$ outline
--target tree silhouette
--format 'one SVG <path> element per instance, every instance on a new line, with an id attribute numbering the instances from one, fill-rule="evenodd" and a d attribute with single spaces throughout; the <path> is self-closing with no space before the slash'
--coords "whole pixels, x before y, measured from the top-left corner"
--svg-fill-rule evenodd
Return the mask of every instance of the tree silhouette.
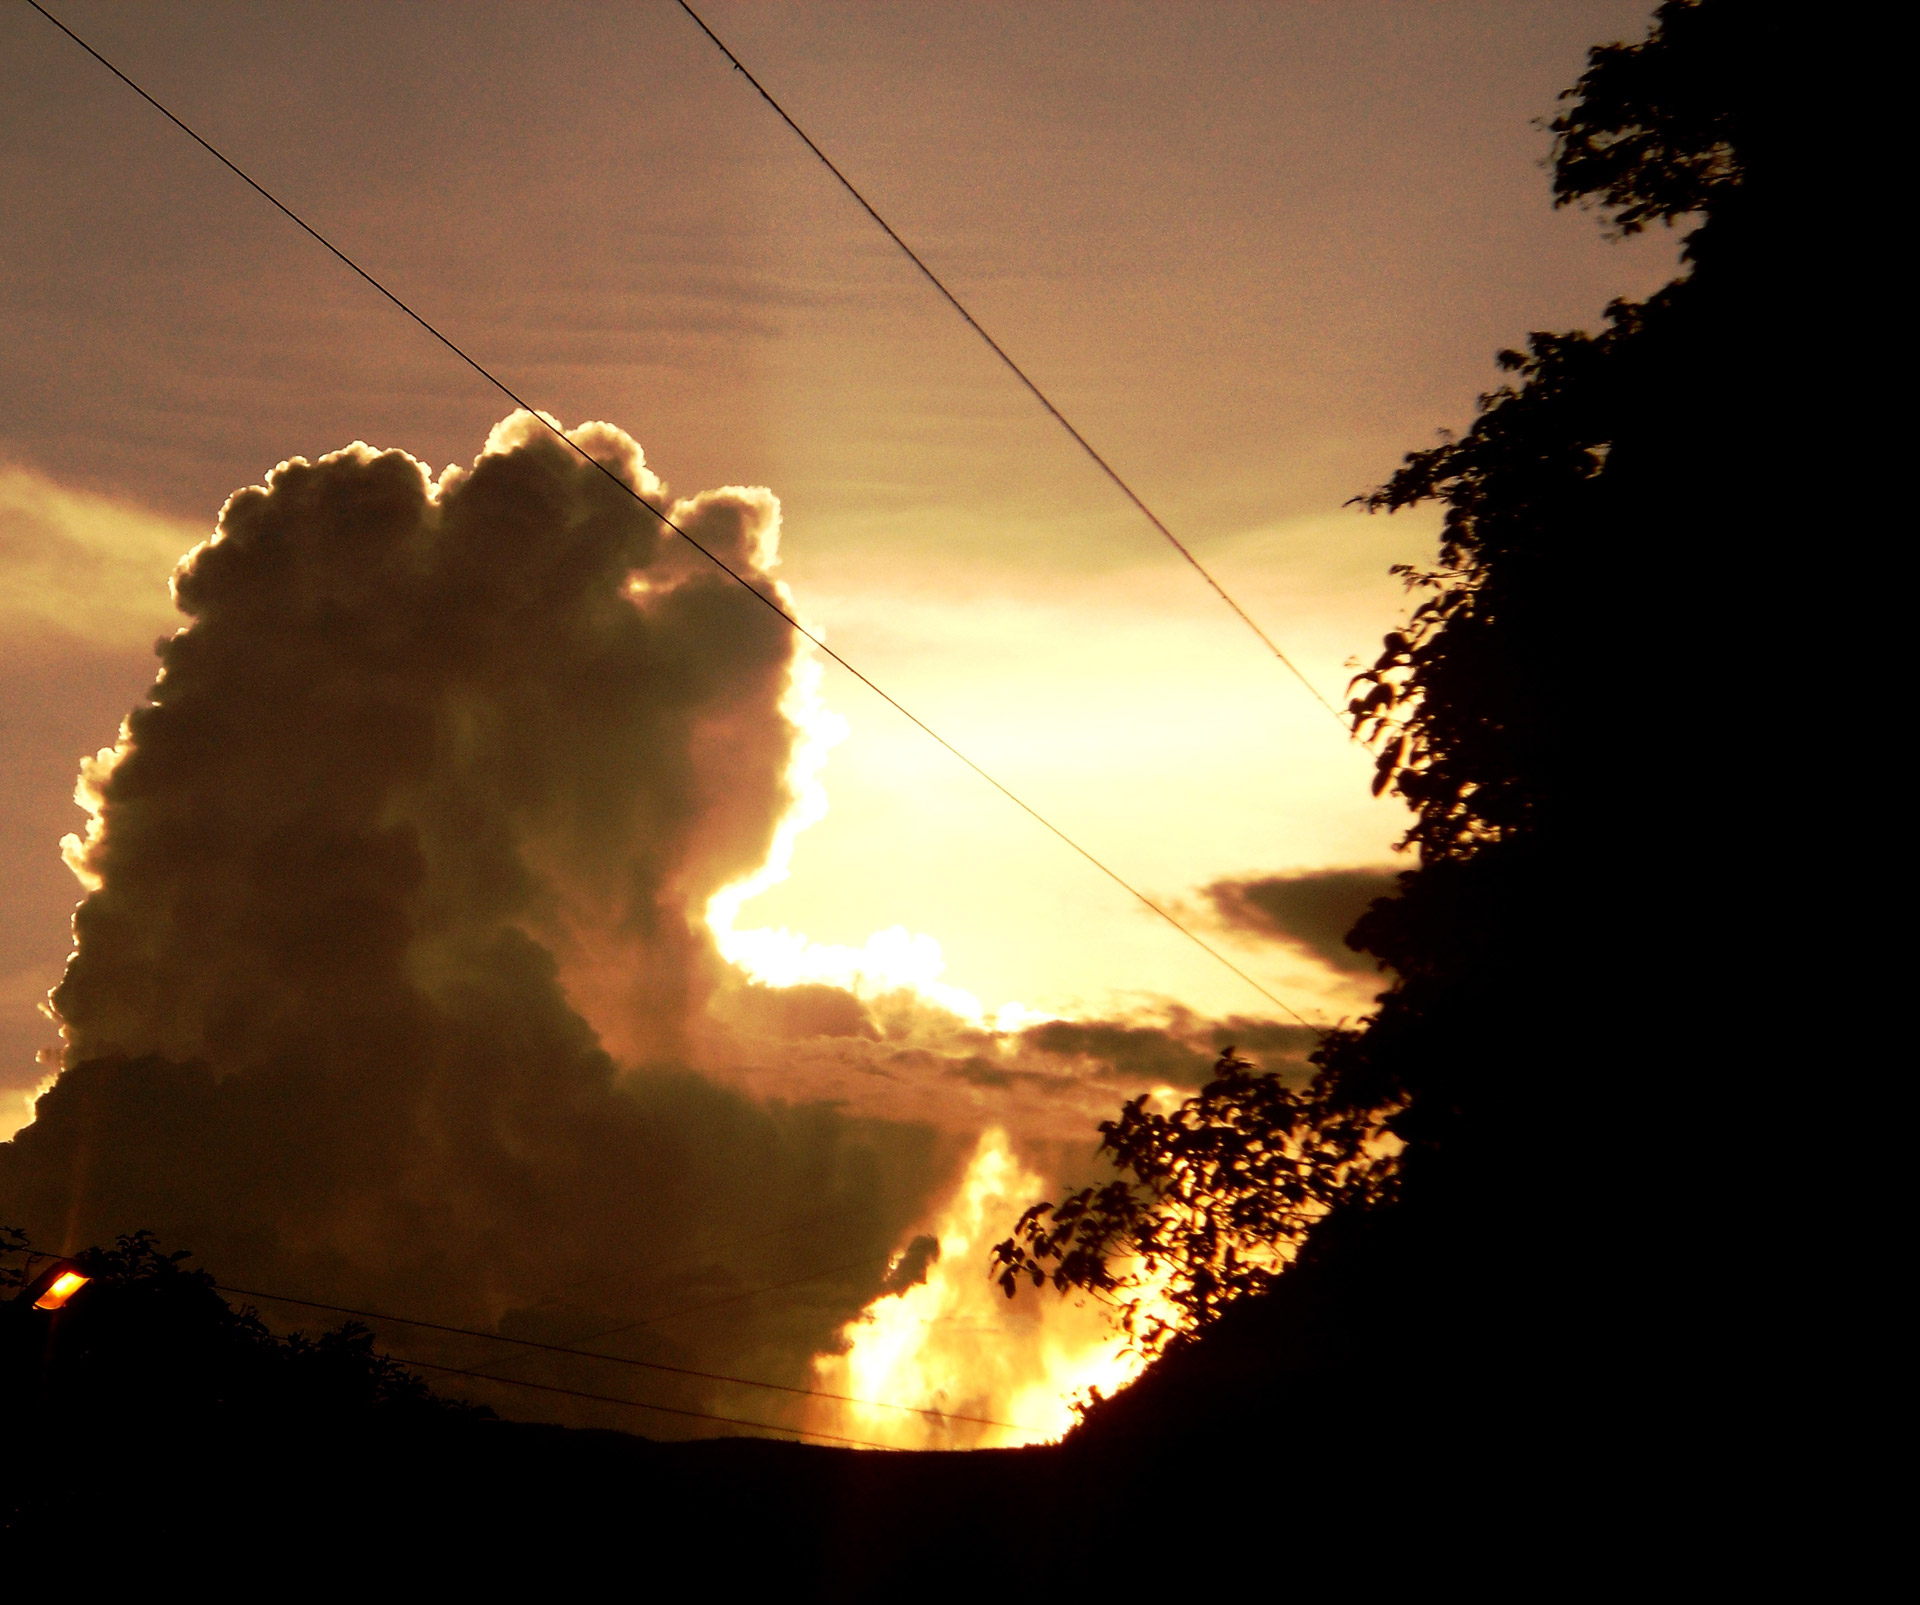
<path id="1" fill-rule="evenodd" d="M 189 1267 L 190 1251 L 162 1252 L 151 1232 L 142 1231 L 70 1257 L 91 1280 L 84 1293 L 55 1315 L 9 1308 L 7 1374 L 28 1406 L 69 1411 L 103 1399 L 154 1411 L 270 1413 L 306 1412 L 337 1419 L 344 1413 L 463 1410 L 468 1407 L 436 1399 L 424 1381 L 373 1348 L 369 1330 L 353 1321 L 312 1338 L 298 1332 L 278 1338 L 251 1308 L 235 1309 L 220 1296 L 209 1272 Z M 37 1268 L 24 1233 L 0 1227 L 1 1285 L 21 1286 Z"/>
<path id="2" fill-rule="evenodd" d="M 1505 1396 L 1610 1326 L 1622 1336 L 1601 1377 L 1622 1378 L 1653 1303 L 1648 1269 L 1635 1295 L 1592 1309 L 1591 1266 L 1636 1235 L 1623 1195 L 1676 1219 L 1706 1162 L 1668 1157 L 1714 1122 L 1724 1059 L 1741 1028 L 1653 1001 L 1625 1014 L 1615 976 L 1655 931 L 1646 910 L 1685 887 L 1690 917 L 1731 956 L 1752 951 L 1737 875 L 1713 862 L 1732 838 L 1720 803 L 1729 733 L 1753 728 L 1731 704 L 1739 693 L 1696 677 L 1680 716 L 1673 651 L 1760 590 L 1761 565 L 1730 561 L 1730 542 L 1760 540 L 1775 526 L 1764 442 L 1781 389 L 1755 336 L 1770 304 L 1769 252 L 1780 231 L 1784 108 L 1769 67 L 1785 37 L 1776 9 L 1728 0 L 1667 0 L 1642 43 L 1598 46 L 1552 129 L 1554 204 L 1591 204 L 1617 234 L 1686 222 L 1682 275 L 1644 303 L 1614 302 L 1600 332 L 1537 333 L 1498 360 L 1511 381 L 1481 398 L 1471 430 L 1418 453 L 1362 504 L 1378 512 L 1437 502 L 1445 522 L 1436 564 L 1398 570 L 1420 599 L 1354 684 L 1349 716 L 1376 753 L 1375 787 L 1407 801 L 1417 866 L 1359 919 L 1348 941 L 1385 962 L 1395 979 L 1361 1029 L 1328 1033 L 1306 1095 L 1257 1092 L 1245 1071 L 1223 1061 L 1224 1081 L 1165 1121 L 1135 1105 L 1103 1129 L 1106 1153 L 1133 1177 L 1031 1210 L 994 1265 L 1010 1294 L 1022 1277 L 1066 1290 L 1126 1291 L 1150 1255 L 1190 1332 L 1216 1325 L 1237 1297 L 1300 1283 L 1287 1319 L 1333 1333 L 1323 1365 L 1398 1377 L 1396 1397 L 1417 1397 L 1410 1375 L 1480 1375 L 1499 1355 Z M 1374 1125 L 1401 1146 L 1390 1180 L 1357 1168 Z M 1650 1092 L 1639 1103 L 1619 1095 L 1621 1064 L 1637 1052 Z"/>
<path id="3" fill-rule="evenodd" d="M 1269 1288 L 1316 1223 L 1333 1210 L 1374 1201 L 1390 1186 L 1392 1145 L 1382 1146 L 1376 1112 L 1341 1107 L 1324 1074 L 1299 1093 L 1228 1048 L 1221 1053 L 1211 1082 L 1168 1114 L 1154 1111 L 1146 1094 L 1126 1104 L 1118 1120 L 1101 1123 L 1102 1145 L 1123 1178 L 1027 1209 L 1010 1237 L 992 1250 L 1000 1286 L 1012 1298 L 1022 1280 L 1091 1292 L 1112 1303 L 1131 1342 L 1153 1354 L 1179 1333 L 1203 1330 L 1234 1300 Z"/>
<path id="4" fill-rule="evenodd" d="M 235 1310 L 220 1296 L 207 1272 L 189 1267 L 187 1251 L 164 1252 L 146 1231 L 70 1256 L 91 1281 L 66 1307 L 52 1313 L 26 1308 L 17 1295 L 0 1306 L 0 1379 L 7 1389 L 11 1430 L 37 1451 L 0 1457 L 0 1519 L 17 1523 L 34 1515 L 35 1501 L 66 1497 L 59 1478 L 48 1476 L 48 1459 L 77 1455 L 93 1466 L 160 1448 L 184 1468 L 248 1440 L 296 1439 L 381 1424 L 428 1423 L 475 1414 L 471 1407 L 437 1398 L 418 1376 L 374 1349 L 372 1333 L 355 1322 L 312 1336 L 276 1337 L 251 1309 Z M 0 1289 L 21 1289 L 44 1264 L 18 1229 L 0 1228 Z"/>

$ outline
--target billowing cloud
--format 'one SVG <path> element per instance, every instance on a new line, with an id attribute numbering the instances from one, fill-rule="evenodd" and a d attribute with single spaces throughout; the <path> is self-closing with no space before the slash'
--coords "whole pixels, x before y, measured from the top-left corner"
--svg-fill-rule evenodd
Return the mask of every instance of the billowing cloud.
<path id="1" fill-rule="evenodd" d="M 1147 1090 L 1186 1095 L 1207 1081 L 1222 1049 L 1232 1045 L 1263 1068 L 1305 1080 L 1317 1033 L 1294 1023 L 1248 1018 L 1206 1019 L 1173 1004 L 1116 1018 L 1049 1019 L 1004 1030 L 969 1021 L 908 990 L 860 996 L 842 991 L 832 1014 L 810 996 L 794 1017 L 782 1016 L 773 1006 L 778 990 L 755 1005 L 760 1030 L 792 1017 L 806 1022 L 784 1041 L 740 1033 L 708 1065 L 708 1074 L 763 1098 L 792 1096 L 798 1088 L 843 1110 L 876 1118 L 908 1118 L 969 1140 L 987 1125 L 1001 1126 L 1028 1158 L 1053 1170 L 1080 1165 L 1100 1121 L 1113 1115 L 1124 1100 Z M 735 1023 L 749 1019 L 735 987 L 718 993 L 715 1008 Z M 857 1031 L 840 1022 L 847 1002 L 858 1005 Z M 815 1029 L 814 1016 L 835 1029 Z"/>
<path id="2" fill-rule="evenodd" d="M 925 1128 L 732 1092 L 689 1070 L 689 1043 L 727 969 L 703 920 L 708 899 L 761 864 L 790 803 L 792 631 L 529 415 L 499 425 L 473 467 L 433 476 L 405 453 L 355 446 L 311 462 L 294 459 L 234 497 L 174 579 L 185 627 L 164 645 L 153 693 L 82 775 L 93 824 L 66 852 L 89 892 L 74 917 L 75 950 L 55 995 L 67 1069 L 0 1160 L 0 1215 L 59 1245 L 151 1226 L 241 1284 L 476 1321 L 593 1328 L 714 1304 L 662 1326 L 654 1347 L 794 1376 L 828 1333 L 880 1285 L 901 1232 L 962 1153 Z M 726 489 L 675 503 L 673 517 L 763 590 L 775 586 L 779 507 L 767 491 Z M 779 1031 L 862 1032 L 860 1004 L 824 989 L 778 1000 Z M 571 437 L 648 497 L 665 494 L 630 438 L 601 424 Z M 828 1273 L 781 1297 L 739 1296 L 811 1269 Z"/>
<path id="3" fill-rule="evenodd" d="M 217 535 L 183 564 L 174 588 L 191 625 L 165 647 L 151 705 L 133 711 L 120 744 L 86 766 L 96 817 L 89 839 L 68 844 L 75 872 L 99 888 L 76 916 L 77 951 L 56 998 L 73 1063 L 113 1052 L 205 1060 L 222 1073 L 287 1059 L 349 1061 L 405 1032 L 422 1009 L 457 1009 L 536 948 L 561 970 L 629 1061 L 668 1052 L 717 970 L 696 912 L 713 890 L 757 866 L 789 801 L 784 778 L 793 732 L 778 707 L 795 650 L 790 630 L 524 414 L 498 427 L 474 469 L 432 480 L 411 457 L 357 446 L 312 463 L 296 460 L 227 503 Z M 778 508 L 766 492 L 724 491 L 678 505 L 678 519 L 766 586 Z M 602 425 L 575 434 L 641 492 L 659 494 L 635 444 Z"/>
<path id="4" fill-rule="evenodd" d="M 1138 1078 L 1190 1087 L 1205 1081 L 1217 1054 L 1161 1026 L 1110 1022 L 1058 1020 L 1035 1026 L 1025 1033 L 1026 1044 L 1040 1052 L 1070 1060 L 1090 1061 Z"/>
<path id="5" fill-rule="evenodd" d="M 825 806 L 816 779 L 830 735 L 794 632 L 530 415 L 499 425 L 474 465 L 435 476 L 408 454 L 356 445 L 313 461 L 294 459 L 234 497 L 173 579 L 183 626 L 160 645 L 160 676 L 80 781 L 91 824 L 65 851 L 87 892 L 74 917 L 75 948 L 54 995 L 65 1069 L 0 1159 L 0 1217 L 61 1248 L 150 1227 L 238 1285 L 482 1326 L 546 1342 L 617 1341 L 632 1356 L 799 1383 L 862 1307 L 927 1283 L 984 1284 L 985 1265 L 935 1260 L 945 1199 L 978 1191 L 979 1133 L 999 1126 L 1005 1199 L 1091 1164 L 1094 1124 L 1135 1092 L 1195 1087 L 1227 1041 L 1302 1073 L 1312 1034 L 1262 1021 L 1206 1022 L 1174 1007 L 1128 1020 L 1047 1020 L 1012 1005 L 991 1011 L 941 980 L 938 943 L 899 928 L 843 952 L 782 932 L 733 931 L 740 890 L 780 873 L 796 827 Z M 778 504 L 768 491 L 728 487 L 673 503 L 674 519 L 780 604 Z M 655 1376 L 642 1393 L 662 1403 L 781 1420 L 779 1399 Z M 570 437 L 647 498 L 667 496 L 628 436 L 592 423 Z M 606 1392 L 604 1369 L 521 1354 L 507 1374 Z M 500 1354 L 411 1332 L 404 1352 L 467 1369 L 498 1369 Z"/>
<path id="6" fill-rule="evenodd" d="M 1352 974 L 1375 973 L 1375 960 L 1348 947 L 1344 937 L 1372 900 L 1391 893 L 1397 884 L 1396 871 L 1372 868 L 1342 868 L 1215 881 L 1202 890 L 1220 919 L 1230 928 L 1247 935 L 1281 941 L 1302 949 L 1333 969 Z"/>
<path id="7" fill-rule="evenodd" d="M 61 972 L 76 889 L 57 852 L 57 842 L 78 821 L 72 802 L 74 760 L 109 734 L 152 679 L 152 643 L 180 623 L 168 592 L 168 575 L 206 530 L 123 502 L 72 490 L 28 469 L 0 464 L 0 684 L 5 686 L 5 716 L 0 718 L 0 872 L 8 893 L 0 902 L 0 1141 L 31 1115 L 28 1095 L 46 1072 L 36 1057 L 57 1042 L 42 1006 Z"/>

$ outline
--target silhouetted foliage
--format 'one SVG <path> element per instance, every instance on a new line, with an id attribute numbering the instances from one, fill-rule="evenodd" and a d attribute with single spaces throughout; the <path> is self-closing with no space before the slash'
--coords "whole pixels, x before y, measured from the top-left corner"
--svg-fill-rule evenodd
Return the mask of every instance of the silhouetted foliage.
<path id="1" fill-rule="evenodd" d="M 29 1267 L 33 1262 L 27 1257 L 31 1247 L 29 1236 L 19 1228 L 0 1225 L 0 1290 L 21 1288 L 29 1278 Z"/>
<path id="2" fill-rule="evenodd" d="M 1633 337 L 1638 310 L 1616 304 L 1605 336 L 1535 334 L 1527 352 L 1502 351 L 1498 362 L 1521 381 L 1480 398 L 1481 417 L 1464 439 L 1411 455 L 1390 483 L 1364 499 L 1372 510 L 1393 510 L 1436 499 L 1447 507 L 1438 564 L 1430 569 L 1396 566 L 1410 586 L 1431 591 L 1401 630 L 1390 633 L 1375 664 L 1357 676 L 1349 710 L 1357 732 L 1377 748 L 1375 794 L 1391 787 L 1416 813 L 1405 840 L 1420 850 L 1422 864 L 1470 857 L 1477 849 L 1542 827 L 1565 778 L 1562 750 L 1570 738 L 1564 669 L 1573 588 L 1592 558 L 1583 541 L 1593 535 L 1591 487 L 1606 465 L 1612 437 L 1605 366 L 1616 341 Z"/>
<path id="3" fill-rule="evenodd" d="M 1671 351 L 1673 325 L 1696 321 L 1699 286 L 1689 276 L 1643 304 L 1612 302 L 1602 333 L 1538 333 L 1497 360 L 1517 380 L 1479 399 L 1479 418 L 1464 438 L 1411 454 L 1389 482 L 1361 500 L 1375 512 L 1438 501 L 1446 510 L 1439 560 L 1433 568 L 1396 567 L 1411 587 L 1432 592 L 1357 681 L 1349 709 L 1357 730 L 1377 747 L 1376 793 L 1391 786 L 1417 813 L 1408 838 L 1428 864 L 1522 832 L 1553 827 L 1540 810 L 1603 791 L 1609 755 L 1597 746 L 1594 695 L 1608 667 L 1599 631 L 1624 632 L 1638 610 L 1634 591 L 1682 577 L 1671 570 L 1637 583 L 1617 566 L 1631 499 L 1680 487 L 1648 484 L 1649 434 L 1682 448 L 1693 480 L 1709 475 L 1718 399 L 1697 394 L 1703 358 L 1727 362 L 1728 351 Z M 1702 220 L 1685 253 L 1711 248 L 1716 223 L 1744 197 L 1750 144 L 1765 124 L 1758 107 L 1761 51 L 1780 30 L 1767 8 L 1720 0 L 1668 0 L 1643 44 L 1596 46 L 1568 110 L 1553 121 L 1555 204 L 1594 200 L 1622 234 L 1689 216 Z M 1674 396 L 1694 404 L 1690 416 L 1675 416 Z M 1631 447 L 1625 464 L 1611 462 L 1623 440 Z"/>
<path id="4" fill-rule="evenodd" d="M 1314 1267 L 1315 1298 L 1386 1309 L 1364 1279 L 1396 1279 L 1435 1323 L 1428 1347 L 1457 1357 L 1554 1319 L 1547 1283 L 1578 1272 L 1568 1243 L 1603 1226 L 1607 1198 L 1636 1182 L 1599 1095 L 1617 1052 L 1591 1022 L 1618 1014 L 1605 980 L 1641 936 L 1642 901 L 1663 897 L 1670 843 L 1705 840 L 1695 795 L 1710 796 L 1711 756 L 1670 709 L 1671 651 L 1758 571 L 1729 564 L 1730 543 L 1768 527 L 1765 455 L 1773 396 L 1753 334 L 1768 304 L 1763 273 L 1778 182 L 1778 97 L 1762 64 L 1783 38 L 1775 9 L 1727 0 L 1668 0 L 1642 44 L 1598 46 L 1553 129 L 1555 205 L 1591 201 L 1619 234 L 1689 218 L 1684 274 L 1644 303 L 1614 302 L 1600 332 L 1537 333 L 1498 360 L 1511 381 L 1481 398 L 1471 430 L 1418 453 L 1362 504 L 1388 512 L 1433 501 L 1445 510 L 1437 563 L 1397 570 L 1423 597 L 1354 685 L 1349 714 L 1377 755 L 1374 787 L 1407 801 L 1418 866 L 1360 917 L 1348 942 L 1386 963 L 1396 980 L 1362 1028 L 1326 1034 L 1306 1101 L 1250 1098 L 1243 1078 L 1158 1125 L 1132 1105 L 1103 1146 L 1138 1178 L 1033 1210 L 995 1262 L 1004 1287 L 1042 1270 L 1060 1290 L 1124 1287 L 1126 1257 L 1151 1244 L 1199 1330 L 1238 1295 L 1269 1289 L 1280 1266 L 1228 1255 L 1209 1209 L 1191 1240 L 1159 1193 L 1191 1154 L 1272 1150 L 1288 1163 L 1227 1172 L 1221 1201 Z M 1726 1050 L 1676 1022 L 1649 1046 L 1670 1059 L 1666 1117 L 1703 1056 Z M 1402 1144 L 1390 1188 L 1352 1185 L 1371 1125 Z M 1352 1227 L 1365 1207 L 1390 1196 L 1392 1230 Z M 1431 1280 L 1466 1241 L 1479 1256 Z"/>
<path id="5" fill-rule="evenodd" d="M 221 1297 L 208 1273 L 188 1266 L 188 1251 L 163 1252 L 148 1231 L 70 1256 L 91 1282 L 67 1307 L 53 1313 L 24 1308 L 16 1301 L 4 1306 L 4 1379 L 9 1396 L 23 1409 L 119 1416 L 312 1416 L 337 1421 L 359 1415 L 468 1409 L 436 1398 L 421 1379 L 373 1348 L 372 1334 L 354 1322 L 312 1337 L 298 1333 L 278 1338 L 251 1309 L 235 1310 Z M 0 1280 L 18 1289 L 36 1269 L 24 1233 L 0 1228 Z"/>
<path id="6" fill-rule="evenodd" d="M 1091 1292 L 1113 1303 L 1129 1339 L 1150 1354 L 1177 1334 L 1205 1329 L 1232 1300 L 1269 1287 L 1316 1222 L 1335 1208 L 1375 1200 L 1390 1183 L 1390 1150 L 1381 1146 L 1377 1115 L 1339 1105 L 1324 1074 L 1300 1092 L 1226 1048 L 1208 1085 L 1168 1114 L 1154 1112 L 1146 1094 L 1126 1103 L 1119 1119 L 1101 1123 L 1102 1147 L 1123 1178 L 1030 1208 L 993 1254 L 999 1284 L 1011 1299 L 1022 1280 Z"/>
<path id="7" fill-rule="evenodd" d="M 1597 203 L 1620 236 L 1720 207 L 1737 196 L 1754 146 L 1767 140 L 1770 117 L 1764 58 L 1782 30 L 1774 8 L 1748 0 L 1670 0 L 1658 8 L 1648 38 L 1640 44 L 1608 44 L 1590 50 L 1586 74 L 1560 98 L 1573 104 L 1548 125 L 1556 137 L 1553 164 L 1554 204 Z"/>
<path id="8" fill-rule="evenodd" d="M 492 1413 L 437 1398 L 420 1378 L 374 1348 L 372 1334 L 354 1322 L 320 1334 L 277 1337 L 251 1309 L 233 1309 L 185 1251 L 165 1252 L 147 1231 L 69 1257 L 90 1282 L 57 1311 L 34 1310 L 21 1292 L 47 1264 L 18 1230 L 0 1229 L 0 1383 L 8 1402 L 9 1429 L 22 1449 L 0 1457 L 0 1527 L 11 1533 L 74 1533 L 105 1491 L 170 1509 L 201 1485 L 222 1487 L 228 1521 L 296 1520 L 301 1502 L 340 1496 L 372 1447 L 372 1434 L 433 1434 Z M 122 1519 L 137 1523 L 144 1510 L 127 1509 Z"/>

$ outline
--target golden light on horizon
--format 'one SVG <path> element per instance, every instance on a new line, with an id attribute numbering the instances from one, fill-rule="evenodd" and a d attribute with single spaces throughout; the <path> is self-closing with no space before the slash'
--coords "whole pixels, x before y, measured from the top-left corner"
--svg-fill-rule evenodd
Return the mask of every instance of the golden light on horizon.
<path id="1" fill-rule="evenodd" d="M 1147 1364 L 1099 1306 L 1044 1293 L 1008 1300 L 989 1276 L 988 1252 L 1048 1185 L 1018 1158 L 1001 1128 L 984 1131 L 963 1177 L 932 1225 L 940 1250 L 922 1282 L 876 1299 L 842 1330 L 844 1352 L 815 1356 L 815 1380 L 822 1390 L 883 1405 L 818 1402 L 811 1425 L 905 1449 L 1001 1448 L 1056 1442 L 1070 1431 L 1094 1392 L 1109 1396 L 1134 1380 Z"/>

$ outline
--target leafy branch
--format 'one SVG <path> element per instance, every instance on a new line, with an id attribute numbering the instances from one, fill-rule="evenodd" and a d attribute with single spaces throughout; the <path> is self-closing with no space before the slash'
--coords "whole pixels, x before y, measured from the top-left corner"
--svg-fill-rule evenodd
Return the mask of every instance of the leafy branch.
<path id="1" fill-rule="evenodd" d="M 1010 1299 L 1023 1281 L 1091 1294 L 1112 1304 L 1128 1340 L 1146 1354 L 1156 1353 L 1176 1337 L 1208 1327 L 1234 1299 L 1265 1290 L 1280 1275 L 1314 1224 L 1338 1206 L 1374 1201 L 1391 1183 L 1395 1145 L 1383 1132 L 1379 1112 L 1345 1106 L 1324 1071 L 1304 1090 L 1291 1089 L 1278 1075 L 1262 1074 L 1230 1047 L 1221 1052 L 1212 1081 L 1169 1113 L 1156 1112 L 1145 1094 L 1127 1103 L 1118 1119 L 1101 1123 L 1101 1148 L 1122 1174 L 1117 1180 L 1028 1208 L 1010 1237 L 993 1249 L 994 1277 Z"/>

